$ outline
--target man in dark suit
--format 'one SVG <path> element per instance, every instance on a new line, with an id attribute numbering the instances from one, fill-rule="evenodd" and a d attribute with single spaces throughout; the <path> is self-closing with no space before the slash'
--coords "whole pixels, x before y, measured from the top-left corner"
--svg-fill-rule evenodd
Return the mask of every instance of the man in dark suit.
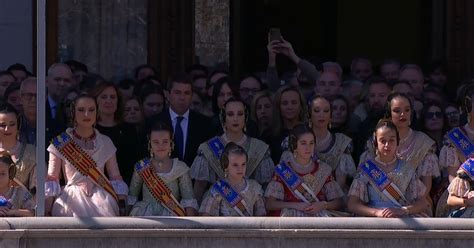
<path id="1" fill-rule="evenodd" d="M 70 89 L 77 87 L 72 71 L 68 65 L 61 63 L 55 63 L 48 68 L 48 73 L 46 79 L 47 90 L 46 109 L 46 141 L 48 144 L 50 140 L 61 132 L 66 128 L 65 124 L 60 121 L 59 115 L 62 115 L 59 112 L 59 107 L 62 102 L 64 97 Z"/>
<path id="2" fill-rule="evenodd" d="M 173 77 L 170 81 L 169 90 L 169 107 L 164 109 L 161 113 L 150 118 L 150 124 L 160 120 L 173 128 L 174 134 L 174 150 L 171 157 L 177 157 L 189 166 L 190 166 L 196 156 L 197 150 L 200 144 L 210 138 L 212 130 L 210 130 L 210 119 L 198 113 L 191 111 L 190 108 L 192 96 L 192 82 L 187 76 L 182 75 Z"/>

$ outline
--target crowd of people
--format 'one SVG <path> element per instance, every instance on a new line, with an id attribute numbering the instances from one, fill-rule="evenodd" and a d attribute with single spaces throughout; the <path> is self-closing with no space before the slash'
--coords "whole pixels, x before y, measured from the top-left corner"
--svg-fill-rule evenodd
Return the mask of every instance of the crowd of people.
<path id="1" fill-rule="evenodd" d="M 397 59 L 387 59 L 375 67 L 368 58 L 354 58 L 347 72 L 335 61 L 312 62 L 298 56 L 289 42 L 282 38 L 268 42 L 268 66 L 266 72 L 248 73 L 237 79 L 224 69 L 194 65 L 162 82 L 157 69 L 149 65 L 138 66 L 132 78 L 111 82 L 89 71 L 87 65 L 74 60 L 53 64 L 48 68 L 46 80 L 47 92 L 46 110 L 47 170 L 45 177 L 46 214 L 53 216 L 296 216 L 441 217 L 474 217 L 474 111 L 472 104 L 474 93 L 474 81 L 449 82 L 442 62 L 425 67 L 414 64 L 401 64 Z M 0 73 L 0 164 L 0 216 L 33 216 L 36 197 L 36 132 L 37 80 L 22 64 L 14 64 Z M 277 60 L 283 57 L 294 63 L 296 71 L 277 71 Z M 446 90 L 451 84 L 458 84 L 456 93 Z"/>

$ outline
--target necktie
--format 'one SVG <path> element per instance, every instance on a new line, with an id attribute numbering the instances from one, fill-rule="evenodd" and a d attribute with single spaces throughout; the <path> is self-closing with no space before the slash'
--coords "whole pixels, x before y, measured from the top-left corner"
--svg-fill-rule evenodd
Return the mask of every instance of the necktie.
<path id="1" fill-rule="evenodd" d="M 176 124 L 174 129 L 175 131 L 174 136 L 175 146 L 177 150 L 178 154 L 180 160 L 183 160 L 184 156 L 184 138 L 183 131 L 181 125 L 181 123 L 184 118 L 185 117 L 179 116 L 175 119 L 177 119 Z"/>
<path id="2" fill-rule="evenodd" d="M 52 119 L 55 119 L 56 115 L 56 106 L 52 106 L 51 109 L 51 115 Z"/>

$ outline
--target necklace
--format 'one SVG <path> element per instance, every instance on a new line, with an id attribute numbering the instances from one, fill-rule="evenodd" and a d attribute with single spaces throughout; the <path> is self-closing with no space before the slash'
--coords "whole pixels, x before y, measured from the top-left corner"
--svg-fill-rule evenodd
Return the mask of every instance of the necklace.
<path id="1" fill-rule="evenodd" d="M 163 159 L 153 158 L 152 161 L 153 164 L 155 165 L 156 169 L 157 172 L 161 172 L 161 171 L 165 165 L 165 163 L 167 163 L 171 160 L 164 158 L 166 159 Z"/>
<path id="2" fill-rule="evenodd" d="M 95 147 L 94 141 L 96 137 L 96 135 L 94 131 L 91 136 L 85 138 L 80 136 L 76 131 L 74 128 L 72 132 L 76 143 L 77 141 L 78 145 L 85 149 L 89 150 L 93 150 Z"/>
<path id="3" fill-rule="evenodd" d="M 311 166 L 313 163 L 313 161 L 311 159 L 307 164 L 303 164 L 305 165 L 299 163 L 292 157 L 290 161 L 288 161 L 288 163 L 292 168 L 297 169 L 297 172 L 304 174 L 308 173 L 311 169 L 312 170 Z"/>
<path id="4" fill-rule="evenodd" d="M 393 164 L 397 161 L 397 157 L 395 155 L 394 159 L 388 162 L 384 162 L 380 160 L 379 156 L 375 157 L 376 162 L 377 162 L 384 166 L 385 167 L 386 167 Z"/>

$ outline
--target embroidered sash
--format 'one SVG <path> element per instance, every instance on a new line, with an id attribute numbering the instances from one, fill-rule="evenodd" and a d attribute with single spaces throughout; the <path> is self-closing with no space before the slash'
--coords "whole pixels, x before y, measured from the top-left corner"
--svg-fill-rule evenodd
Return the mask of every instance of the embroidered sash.
<path id="1" fill-rule="evenodd" d="M 203 154 L 207 159 L 209 163 L 208 165 L 212 168 L 219 178 L 224 178 L 225 176 L 224 172 L 220 165 L 220 159 L 225 147 L 225 146 L 222 142 L 218 136 L 217 136 L 207 141 L 206 145 L 202 145 L 202 150 Z"/>
<path id="2" fill-rule="evenodd" d="M 217 192 L 224 198 L 239 215 L 244 217 L 247 216 L 251 216 L 248 210 L 247 205 L 245 201 L 241 195 L 236 191 L 224 180 L 219 180 L 212 186 L 212 191 Z"/>
<path id="3" fill-rule="evenodd" d="M 11 209 L 13 205 L 10 199 L 5 198 L 4 196 L 0 196 L 0 207 L 8 207 L 6 208 Z"/>
<path id="4" fill-rule="evenodd" d="M 276 173 L 290 190 L 294 195 L 296 197 L 305 203 L 309 203 L 319 201 L 314 193 L 301 179 L 283 160 L 275 168 Z"/>
<path id="5" fill-rule="evenodd" d="M 52 139 L 52 143 L 65 159 L 71 163 L 79 172 L 85 176 L 89 177 L 94 183 L 101 187 L 114 197 L 118 202 L 118 197 L 111 184 L 105 176 L 97 167 L 96 163 L 82 148 L 78 146 L 66 132 L 64 132 L 58 136 Z"/>
<path id="6" fill-rule="evenodd" d="M 474 158 L 468 158 L 460 167 L 460 169 L 466 172 L 471 179 L 474 179 Z"/>
<path id="7" fill-rule="evenodd" d="M 472 144 L 469 138 L 462 132 L 460 128 L 455 128 L 449 132 L 448 133 L 448 137 L 451 142 L 465 157 L 466 159 L 470 157 L 470 156 L 474 154 L 474 144 Z"/>
<path id="8" fill-rule="evenodd" d="M 185 212 L 183 208 L 176 199 L 173 195 L 171 191 L 160 176 L 156 173 L 151 163 L 150 159 L 143 159 L 135 164 L 135 169 L 140 177 L 142 178 L 150 192 L 156 200 L 162 204 L 166 209 L 178 216 L 185 216 Z"/>
<path id="9" fill-rule="evenodd" d="M 407 201 L 403 194 L 397 186 L 392 182 L 390 180 L 386 174 L 379 168 L 378 168 L 376 164 L 370 160 L 368 160 L 363 164 L 361 164 L 361 168 L 363 172 L 367 175 L 370 180 L 370 183 L 377 189 L 385 196 L 397 206 L 402 208 L 402 204 L 398 201 L 403 199 L 406 203 Z"/>

